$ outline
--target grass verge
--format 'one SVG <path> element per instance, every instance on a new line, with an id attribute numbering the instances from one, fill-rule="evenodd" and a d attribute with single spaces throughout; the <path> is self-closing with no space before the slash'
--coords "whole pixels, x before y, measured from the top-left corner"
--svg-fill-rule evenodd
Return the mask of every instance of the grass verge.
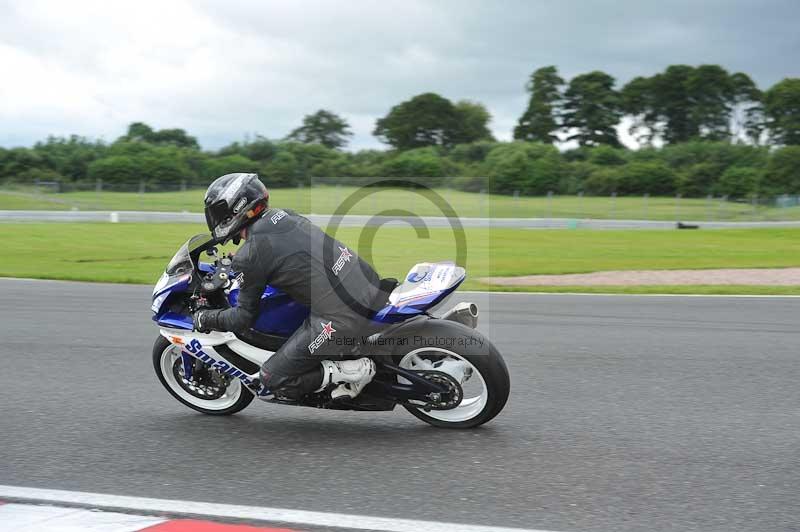
<path id="1" fill-rule="evenodd" d="M 554 293 L 612 294 L 649 295 L 657 294 L 670 295 L 800 295 L 800 286 L 764 286 L 742 285 L 655 285 L 621 286 L 608 285 L 600 286 L 499 286 L 482 284 L 482 290 L 498 292 Z"/>
<path id="2" fill-rule="evenodd" d="M 655 197 L 589 197 L 567 196 L 515 198 L 507 195 L 485 195 L 442 189 L 421 192 L 392 188 L 369 190 L 374 193 L 356 203 L 348 213 L 371 215 L 390 209 L 412 205 L 414 213 L 421 216 L 443 216 L 442 212 L 431 199 L 435 193 L 445 200 L 460 217 L 536 217 L 622 219 L 717 221 L 778 220 L 800 220 L 800 207 L 779 208 L 768 206 L 693 198 Z M 32 189 L 0 192 L 0 210 L 45 209 L 115 210 L 180 211 L 199 212 L 203 204 L 204 190 L 195 189 L 182 192 L 102 192 L 34 193 Z M 310 188 L 275 189 L 271 191 L 272 203 L 277 206 L 288 207 L 303 213 L 333 214 L 347 198 L 360 189 L 352 186 L 315 186 Z"/>
<path id="3" fill-rule="evenodd" d="M 660 293 L 771 293 L 799 293 L 795 287 L 704 286 L 574 287 L 495 287 L 478 282 L 479 277 L 574 273 L 611 270 L 654 269 L 775 268 L 800 266 L 800 229 L 752 229 L 709 231 L 624 231 L 481 229 L 466 230 L 468 280 L 464 289 L 551 292 Z M 131 283 L 154 283 L 180 244 L 193 234 L 203 231 L 204 226 L 191 224 L 0 224 L 0 238 L 6 250 L 0 260 L 0 276 Z M 416 262 L 454 259 L 456 249 L 450 229 L 432 229 L 420 239 L 412 228 L 382 228 L 374 232 L 353 228 L 341 228 L 336 236 L 371 261 L 382 275 L 400 277 Z"/>

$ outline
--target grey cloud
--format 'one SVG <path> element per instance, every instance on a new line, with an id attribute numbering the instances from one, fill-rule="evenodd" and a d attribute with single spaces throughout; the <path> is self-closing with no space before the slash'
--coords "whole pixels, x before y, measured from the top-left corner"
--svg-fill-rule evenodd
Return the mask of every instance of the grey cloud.
<path id="1" fill-rule="evenodd" d="M 608 1 L 391 1 L 209 2 L 70 3 L 18 1 L 0 3 L 0 69 L 17 83 L 53 83 L 56 88 L 27 90 L 0 88 L 0 96 L 11 100 L 0 104 L 0 145 L 29 144 L 51 133 L 77 133 L 114 139 L 131 120 L 143 120 L 160 127 L 183 127 L 199 137 L 204 146 L 214 148 L 253 132 L 279 139 L 298 124 L 304 114 L 326 107 L 351 119 L 356 133 L 353 148 L 381 146 L 371 135 L 372 123 L 393 105 L 423 91 L 436 91 L 454 100 L 467 98 L 484 102 L 494 115 L 493 127 L 499 138 L 507 138 L 527 99 L 523 87 L 532 69 L 555 63 L 566 77 L 599 68 L 616 76 L 620 84 L 637 75 L 649 75 L 673 63 L 719 63 L 730 70 L 748 72 L 764 88 L 784 77 L 800 75 L 796 59 L 800 44 L 796 28 L 800 7 L 796 0 L 674 2 Z"/>

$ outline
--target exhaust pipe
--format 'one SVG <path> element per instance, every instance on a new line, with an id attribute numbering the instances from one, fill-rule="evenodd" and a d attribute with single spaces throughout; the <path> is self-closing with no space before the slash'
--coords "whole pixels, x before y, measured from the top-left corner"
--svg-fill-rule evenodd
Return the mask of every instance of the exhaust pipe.
<path id="1" fill-rule="evenodd" d="M 463 324 L 473 329 L 477 327 L 479 311 L 476 304 L 467 302 L 463 302 L 458 304 L 441 316 L 442 319 L 458 322 Z"/>

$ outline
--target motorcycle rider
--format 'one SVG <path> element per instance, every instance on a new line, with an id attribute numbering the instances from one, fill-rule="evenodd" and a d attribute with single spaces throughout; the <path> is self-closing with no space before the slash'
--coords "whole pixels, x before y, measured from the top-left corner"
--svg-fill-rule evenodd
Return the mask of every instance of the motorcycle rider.
<path id="1" fill-rule="evenodd" d="M 282 290 L 298 302 L 310 308 L 309 316 L 287 341 L 263 365 L 260 371 L 261 384 L 278 396 L 296 400 L 311 392 L 320 392 L 332 385 L 331 397 L 335 400 L 355 397 L 375 375 L 375 363 L 366 357 L 355 360 L 335 360 L 358 342 L 339 340 L 368 335 L 378 329 L 369 319 L 371 313 L 384 302 L 386 294 L 380 290 L 380 280 L 373 268 L 343 244 L 329 236 L 305 218 L 288 209 L 269 208 L 269 192 L 255 173 L 232 173 L 218 178 L 209 187 L 204 198 L 206 222 L 213 236 L 221 242 L 245 240 L 233 259 L 232 270 L 238 274 L 240 289 L 237 306 L 219 310 L 198 310 L 193 317 L 195 329 L 202 332 L 217 330 L 246 334 L 258 316 L 260 299 L 267 284 Z"/>

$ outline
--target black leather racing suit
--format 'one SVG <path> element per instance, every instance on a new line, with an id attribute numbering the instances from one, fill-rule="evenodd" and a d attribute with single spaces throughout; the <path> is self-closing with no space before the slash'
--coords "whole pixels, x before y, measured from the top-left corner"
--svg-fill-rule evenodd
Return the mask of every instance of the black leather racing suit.
<path id="1" fill-rule="evenodd" d="M 232 269 L 240 275 L 241 286 L 237 306 L 228 309 L 203 312 L 203 322 L 208 328 L 246 334 L 258 316 L 260 299 L 267 284 L 283 290 L 296 301 L 311 308 L 309 317 L 261 368 L 262 381 L 267 388 L 284 396 L 297 399 L 319 387 L 322 377 L 320 361 L 348 354 L 362 337 L 372 334 L 379 327 L 368 318 L 385 302 L 386 294 L 380 290 L 380 280 L 374 269 L 343 244 L 329 236 L 308 220 L 292 211 L 271 208 L 248 229 L 246 239 L 234 257 Z"/>

